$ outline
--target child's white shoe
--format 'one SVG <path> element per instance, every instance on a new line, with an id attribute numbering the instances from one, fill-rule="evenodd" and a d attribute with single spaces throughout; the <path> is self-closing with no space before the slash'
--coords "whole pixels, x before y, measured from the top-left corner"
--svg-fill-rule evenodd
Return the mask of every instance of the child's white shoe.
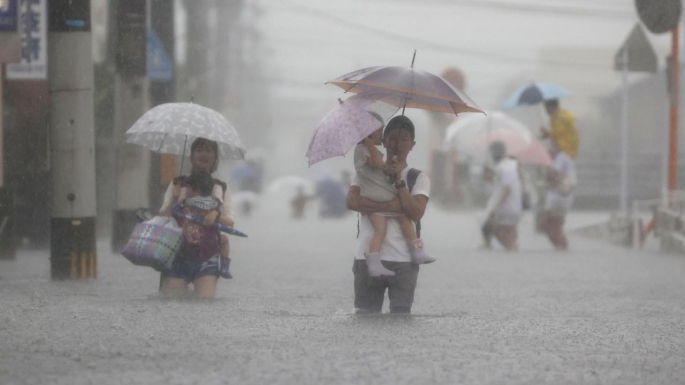
<path id="1" fill-rule="evenodd" d="M 393 271 L 389 270 L 383 266 L 380 257 L 380 253 L 368 253 L 370 254 L 365 254 L 366 258 L 366 262 L 367 264 L 369 276 L 373 277 L 388 276 L 395 276 L 395 273 Z"/>
<path id="2" fill-rule="evenodd" d="M 436 261 L 437 259 L 433 257 L 427 255 L 424 249 L 422 240 L 419 238 L 409 243 L 409 245 L 412 262 L 416 264 L 428 264 Z"/>

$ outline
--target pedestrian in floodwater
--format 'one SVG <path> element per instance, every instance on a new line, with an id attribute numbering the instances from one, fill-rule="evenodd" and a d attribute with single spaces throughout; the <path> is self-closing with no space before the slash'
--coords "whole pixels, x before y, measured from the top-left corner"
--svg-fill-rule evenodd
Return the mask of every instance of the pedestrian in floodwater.
<path id="1" fill-rule="evenodd" d="M 489 152 L 495 164 L 493 177 L 494 187 L 487 204 L 484 216 L 485 220 L 481 228 L 486 248 L 490 248 L 491 236 L 495 237 L 507 251 L 518 251 L 517 234 L 517 227 L 522 211 L 522 187 L 518 161 L 506 155 L 506 147 L 503 142 L 495 141 L 489 145 Z"/>
<path id="2" fill-rule="evenodd" d="M 388 122 L 383 135 L 383 144 L 386 149 L 389 162 L 386 170 L 393 178 L 398 197 L 388 202 L 378 202 L 362 197 L 359 181 L 355 179 L 347 194 L 347 208 L 362 213 L 359 222 L 359 246 L 353 266 L 355 299 L 354 305 L 358 313 L 370 313 L 381 312 L 387 288 L 391 313 L 410 314 L 419 272 L 419 265 L 413 263 L 407 244 L 397 221 L 388 221 L 387 232 L 380 251 L 380 259 L 383 266 L 394 273 L 394 277 L 370 277 L 365 255 L 368 249 L 375 230 L 369 219 L 370 214 L 384 212 L 403 214 L 415 223 L 421 220 L 424 215 L 430 192 L 430 182 L 427 175 L 408 166 L 406 158 L 415 145 L 415 129 L 411 120 L 404 116 L 396 116 Z"/>
<path id="3" fill-rule="evenodd" d="M 202 170 L 212 174 L 218 167 L 218 146 L 216 142 L 202 138 L 197 138 L 191 145 L 190 157 L 191 165 L 191 173 Z M 177 202 L 182 202 L 189 195 L 185 177 L 178 177 L 170 184 L 165 194 L 163 203 L 158 215 L 168 217 L 172 216 L 172 205 Z M 224 215 L 235 221 L 234 214 L 231 209 L 231 201 L 230 192 L 226 184 L 218 179 L 214 179 L 214 184 L 211 196 L 215 198 L 220 204 L 220 215 Z M 218 270 L 216 274 L 197 276 L 198 280 L 193 280 L 195 296 L 199 298 L 213 298 L 218 280 Z M 170 287 L 167 281 L 169 277 L 168 273 L 162 273 L 160 279 L 160 294 L 167 295 L 171 293 L 180 294 L 176 287 Z"/>
<path id="4" fill-rule="evenodd" d="M 573 200 L 573 190 L 575 187 L 577 179 L 575 166 L 575 162 L 569 155 L 562 151 L 555 141 L 552 141 L 550 152 L 553 159 L 553 166 L 548 170 L 547 177 L 548 186 L 541 225 L 542 231 L 546 233 L 551 242 L 557 250 L 566 250 L 568 247 L 568 241 L 563 228 L 566 216 L 571 207 Z"/>

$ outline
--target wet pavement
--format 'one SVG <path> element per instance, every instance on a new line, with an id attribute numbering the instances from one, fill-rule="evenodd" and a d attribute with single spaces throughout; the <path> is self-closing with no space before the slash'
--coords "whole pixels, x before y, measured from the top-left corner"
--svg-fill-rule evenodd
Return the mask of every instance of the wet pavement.
<path id="1" fill-rule="evenodd" d="M 519 227 L 521 251 L 515 254 L 477 249 L 481 242 L 473 213 L 444 213 L 431 206 L 422 224 L 427 250 L 439 258 L 437 263 L 422 267 L 412 316 L 352 315 L 352 257 L 356 247 L 356 215 L 339 220 L 318 220 L 312 211 L 302 222 L 289 220 L 286 209 L 262 206 L 250 218 L 240 218 L 238 228 L 250 234 L 250 239 L 231 238 L 234 280 L 221 280 L 215 302 L 163 301 L 156 297 L 158 274 L 151 269 L 132 265 L 121 256 L 109 252 L 106 239 L 99 243 L 98 280 L 56 283 L 49 280 L 48 252 L 22 250 L 15 261 L 0 261 L 0 384 L 224 384 L 364 384 L 368 383 L 419 384 L 437 383 L 492 384 L 676 384 L 685 382 L 685 257 L 622 249 L 602 242 L 571 237 L 571 252 L 554 252 L 543 237 L 534 233 L 529 213 Z M 567 227 L 591 224 L 607 218 L 609 214 L 573 213 Z"/>

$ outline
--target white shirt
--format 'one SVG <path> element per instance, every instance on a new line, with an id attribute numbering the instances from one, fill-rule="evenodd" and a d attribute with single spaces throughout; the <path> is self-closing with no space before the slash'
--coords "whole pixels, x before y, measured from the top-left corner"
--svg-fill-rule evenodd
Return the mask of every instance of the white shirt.
<path id="1" fill-rule="evenodd" d="M 566 196 L 563 195 L 554 189 L 548 189 L 546 196 L 545 205 L 544 209 L 547 211 L 558 211 L 567 212 L 571 207 L 573 200 L 573 193 Z M 563 152 L 559 152 L 554 159 L 552 168 L 557 171 L 562 173 L 569 178 L 575 183 L 577 179 L 575 164 L 574 160 L 570 156 Z"/>
<path id="2" fill-rule="evenodd" d="M 381 259 L 386 261 L 405 262 L 411 262 L 411 258 L 406 240 L 402 234 L 398 222 L 392 218 L 388 218 L 387 234 L 381 247 Z M 360 216 L 360 226 L 359 247 L 355 259 L 361 260 L 365 259 L 364 253 L 368 251 L 371 239 L 374 232 L 373 226 L 366 215 Z M 416 182 L 411 192 L 411 196 L 420 195 L 425 195 L 428 199 L 430 192 L 430 181 L 426 173 L 421 172 L 417 178 Z M 407 182 L 407 175 L 410 167 L 406 167 L 401 173 L 401 179 Z M 356 177 L 352 185 L 359 187 L 359 182 Z"/>
<path id="3" fill-rule="evenodd" d="M 522 211 L 522 192 L 520 179 L 518 171 L 518 162 L 510 158 L 504 158 L 499 162 L 495 168 L 495 175 L 493 191 L 488 202 L 488 211 L 492 209 L 501 199 L 505 187 L 509 187 L 510 194 L 500 207 L 494 211 L 495 216 L 510 217 L 516 217 L 520 215 Z"/>

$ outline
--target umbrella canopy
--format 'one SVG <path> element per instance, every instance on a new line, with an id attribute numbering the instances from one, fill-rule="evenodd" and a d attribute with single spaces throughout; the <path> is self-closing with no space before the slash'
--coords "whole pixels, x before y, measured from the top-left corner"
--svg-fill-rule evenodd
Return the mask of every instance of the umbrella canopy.
<path id="1" fill-rule="evenodd" d="M 444 140 L 448 143 L 456 144 L 461 148 L 471 147 L 477 137 L 488 132 L 503 130 L 511 130 L 519 132 L 525 135 L 530 135 L 530 131 L 522 123 L 503 112 L 497 111 L 488 111 L 487 115 L 481 114 L 473 114 L 458 117 L 454 122 L 447 127 Z"/>
<path id="2" fill-rule="evenodd" d="M 455 121 L 447 127 L 446 133 L 444 141 L 448 147 L 456 149 L 459 156 L 469 158 L 473 161 L 480 162 L 484 162 L 488 156 L 486 148 L 482 146 L 477 145 L 476 141 L 480 136 L 489 132 L 493 133 L 503 131 L 514 131 L 523 135 L 527 138 L 532 137 L 530 131 L 519 121 L 500 111 L 488 111 L 487 115 L 479 114 L 471 114 L 458 117 Z"/>
<path id="3" fill-rule="evenodd" d="M 512 155 L 525 149 L 532 143 L 532 135 L 510 130 L 499 130 L 497 131 L 487 132 L 479 136 L 476 140 L 476 144 L 483 148 L 487 148 L 493 142 L 499 141 L 504 143 L 507 151 L 507 155 Z"/>
<path id="4" fill-rule="evenodd" d="M 542 83 L 534 82 L 515 91 L 505 102 L 501 108 L 506 109 L 537 104 L 550 100 L 562 98 L 570 95 L 569 91 L 563 87 L 552 83 Z"/>
<path id="5" fill-rule="evenodd" d="M 529 146 L 522 150 L 511 154 L 514 157 L 518 159 L 522 162 L 546 167 L 552 167 L 553 161 L 549 152 L 542 142 L 535 138 L 533 138 Z"/>
<path id="6" fill-rule="evenodd" d="M 306 156 L 308 157 L 310 166 L 320 161 L 337 156 L 343 156 L 358 143 L 373 132 L 383 127 L 385 122 L 397 112 L 398 107 L 385 103 L 366 94 L 359 94 L 351 97 L 344 101 L 340 101 L 337 107 L 328 113 L 320 123 L 313 135 Z M 369 111 L 377 114 L 378 118 L 373 116 Z"/>
<path id="7" fill-rule="evenodd" d="M 244 159 L 246 150 L 238 135 L 236 129 L 217 111 L 192 103 L 167 103 L 155 107 L 147 112 L 126 132 L 127 142 L 145 147 L 157 152 L 178 155 L 190 154 L 190 147 L 195 138 L 203 138 L 217 142 L 219 150 L 219 159 Z"/>
<path id="8" fill-rule="evenodd" d="M 552 165 L 552 159 L 546 147 L 537 139 L 528 133 L 523 133 L 511 130 L 502 130 L 483 134 L 477 138 L 476 143 L 485 150 L 491 142 L 500 141 L 505 144 L 507 150 L 506 154 L 515 158 L 524 163 L 539 165 L 548 167 Z"/>
<path id="9" fill-rule="evenodd" d="M 464 112 L 483 112 L 480 108 L 464 93 L 439 76 L 412 67 L 390 66 L 386 67 L 378 66 L 361 69 L 347 74 L 328 82 L 337 86 L 348 92 L 358 93 L 371 92 L 384 95 L 382 101 L 402 108 L 406 107 L 458 114 Z"/>

